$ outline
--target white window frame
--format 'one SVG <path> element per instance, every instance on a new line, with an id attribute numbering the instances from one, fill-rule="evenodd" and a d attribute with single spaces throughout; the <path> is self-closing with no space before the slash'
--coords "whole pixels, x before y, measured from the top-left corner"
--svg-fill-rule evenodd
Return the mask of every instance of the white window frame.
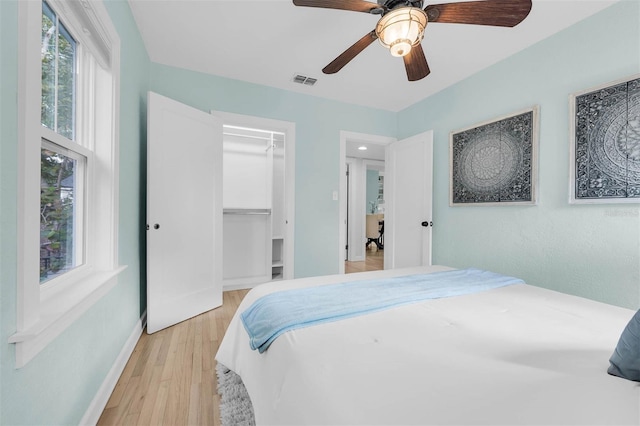
<path id="1" fill-rule="evenodd" d="M 93 141 L 87 147 L 85 215 L 85 249 L 83 265 L 52 279 L 50 284 L 39 285 L 40 241 L 40 152 L 42 138 L 58 143 L 55 133 L 41 125 L 41 35 L 42 13 L 41 1 L 19 1 L 18 44 L 19 49 L 18 114 L 19 148 L 18 207 L 18 225 L 17 330 L 8 340 L 16 345 L 16 369 L 24 366 L 103 296 L 117 284 L 117 275 L 126 268 L 118 263 L 119 112 L 120 90 L 120 39 L 101 0 L 47 0 L 49 5 L 83 49 L 91 53 L 92 61 L 82 60 L 78 62 L 92 68 L 94 79 L 81 79 L 82 90 L 91 92 L 85 103 L 78 97 L 76 122 L 91 123 L 77 129 L 85 140 Z"/>

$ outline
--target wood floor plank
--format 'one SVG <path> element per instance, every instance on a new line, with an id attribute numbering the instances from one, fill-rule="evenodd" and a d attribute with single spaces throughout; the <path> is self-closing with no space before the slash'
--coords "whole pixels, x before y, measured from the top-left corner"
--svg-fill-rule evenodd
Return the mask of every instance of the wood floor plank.
<path id="1" fill-rule="evenodd" d="M 167 404 L 167 400 L 169 395 L 169 390 L 171 383 L 168 379 L 164 381 L 161 381 L 158 390 L 155 401 L 153 406 L 152 413 L 149 425 L 160 425 L 165 424 L 164 419 L 165 409 Z"/>
<path id="2" fill-rule="evenodd" d="M 175 362 L 175 358 L 178 351 L 178 346 L 181 338 L 179 330 L 179 325 L 174 327 L 170 327 L 172 330 L 171 339 L 168 350 L 167 355 L 164 361 L 163 372 L 161 380 L 164 381 L 170 380 L 173 374 L 173 370 L 172 369 Z"/>
<path id="3" fill-rule="evenodd" d="M 189 404 L 187 422 L 186 424 L 193 425 L 198 425 L 202 424 L 201 421 L 200 409 L 201 389 L 200 383 L 192 383 L 191 385 L 189 397 Z"/>
<path id="4" fill-rule="evenodd" d="M 117 425 L 123 423 L 128 413 L 128 411 L 133 402 L 141 377 L 137 376 L 135 377 L 131 377 L 127 384 L 124 392 L 122 395 L 121 402 L 116 406 L 110 409 L 112 411 L 109 416 L 110 422 L 104 424 Z"/>
<path id="5" fill-rule="evenodd" d="M 201 356 L 202 362 L 202 371 L 205 373 L 213 369 L 214 363 L 214 359 L 213 359 L 215 355 L 212 351 L 211 344 L 210 332 L 212 317 L 209 312 L 203 315 L 202 328 L 202 338 L 201 342 L 202 348 L 202 352 Z"/>
<path id="6" fill-rule="evenodd" d="M 144 425 L 151 425 L 154 412 L 154 410 L 160 389 L 162 373 L 163 365 L 153 365 L 151 377 L 144 390 L 145 392 L 137 424 Z M 141 382 L 141 388 L 145 385 Z"/>
<path id="7" fill-rule="evenodd" d="M 201 383 L 203 367 L 202 352 L 203 339 L 202 332 L 202 314 L 194 319 L 194 336 L 192 358 L 192 362 L 191 381 L 192 385 L 198 385 Z"/>
<path id="8" fill-rule="evenodd" d="M 352 273 L 370 271 L 380 270 L 384 269 L 384 250 L 379 250 L 375 251 L 370 250 L 366 250 L 365 261 L 345 261 L 345 273 Z"/>
<path id="9" fill-rule="evenodd" d="M 158 356 L 155 362 L 156 365 L 164 365 L 168 356 L 174 329 L 170 327 L 165 329 L 158 332 L 161 333 L 162 339 L 162 345 L 158 354 Z"/>
<path id="10" fill-rule="evenodd" d="M 152 348 L 152 343 L 156 339 L 150 339 L 148 334 L 143 333 L 140 338 L 142 345 L 141 349 L 142 349 L 140 356 L 132 372 L 132 377 L 138 376 L 142 375 L 144 369 L 149 358 L 149 354 Z"/>
<path id="11" fill-rule="evenodd" d="M 130 413 L 136 412 L 141 413 L 145 400 L 149 394 L 153 393 L 154 386 L 152 386 L 153 376 L 156 369 L 155 362 L 144 363 L 143 371 L 134 402 L 129 409 Z M 159 335 L 158 339 L 150 340 L 151 349 L 149 353 L 149 360 L 154 361 L 156 360 L 163 342 L 163 335 Z"/>
<path id="12" fill-rule="evenodd" d="M 193 355 L 194 335 L 195 327 L 193 321 L 187 321 L 184 323 L 187 330 L 185 339 L 184 350 L 181 354 L 181 361 L 175 365 L 174 370 L 177 374 L 177 387 L 178 403 L 176 412 L 174 416 L 173 424 L 186 424 L 188 416 L 189 405 L 191 386 L 191 382 L 193 363 Z"/>
<path id="13" fill-rule="evenodd" d="M 204 376 L 202 381 L 200 384 L 201 390 L 201 394 L 199 410 L 201 414 L 201 424 L 206 425 L 212 425 L 216 423 L 214 416 L 214 397 L 209 397 L 209 395 L 214 395 L 217 391 L 214 385 L 215 377 L 215 373 L 213 370 L 209 370 Z"/>

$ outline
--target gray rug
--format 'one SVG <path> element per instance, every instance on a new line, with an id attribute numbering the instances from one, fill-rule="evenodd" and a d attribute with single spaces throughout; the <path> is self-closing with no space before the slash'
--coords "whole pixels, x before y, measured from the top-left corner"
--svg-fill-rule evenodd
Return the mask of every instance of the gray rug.
<path id="1" fill-rule="evenodd" d="M 255 421 L 252 403 L 244 385 L 240 377 L 235 373 L 222 364 L 217 363 L 216 368 L 216 372 L 218 380 L 218 392 L 221 396 L 220 405 L 220 416 L 222 426 L 255 426 Z"/>

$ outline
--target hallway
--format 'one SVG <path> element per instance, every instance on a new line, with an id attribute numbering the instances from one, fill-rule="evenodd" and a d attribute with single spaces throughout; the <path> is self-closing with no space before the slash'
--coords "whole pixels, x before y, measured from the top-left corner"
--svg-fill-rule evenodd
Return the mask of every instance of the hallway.
<path id="1" fill-rule="evenodd" d="M 359 272 L 380 270 L 384 269 L 384 250 L 378 250 L 374 252 L 370 250 L 366 250 L 366 259 L 363 261 L 345 261 L 345 274 Z"/>

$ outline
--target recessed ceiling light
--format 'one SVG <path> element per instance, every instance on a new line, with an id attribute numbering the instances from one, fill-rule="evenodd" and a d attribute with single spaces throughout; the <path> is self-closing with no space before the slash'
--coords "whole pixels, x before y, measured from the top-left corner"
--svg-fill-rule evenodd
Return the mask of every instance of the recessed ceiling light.
<path id="1" fill-rule="evenodd" d="M 367 150 L 367 147 L 363 145 L 364 146 L 360 146 L 359 145 L 358 150 Z"/>

